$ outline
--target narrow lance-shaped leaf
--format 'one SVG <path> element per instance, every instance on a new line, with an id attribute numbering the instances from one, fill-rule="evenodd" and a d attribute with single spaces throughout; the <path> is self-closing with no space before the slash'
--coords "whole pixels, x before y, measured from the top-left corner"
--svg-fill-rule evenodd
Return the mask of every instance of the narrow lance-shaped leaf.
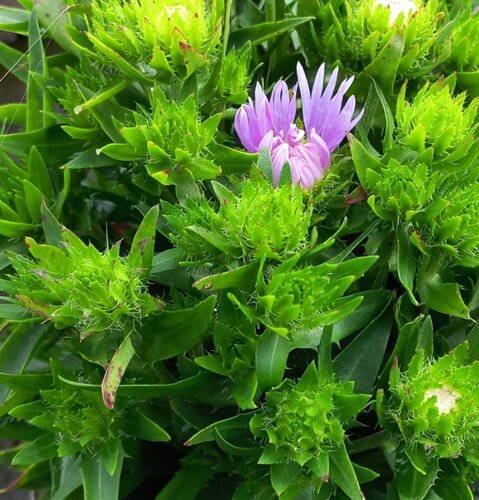
<path id="1" fill-rule="evenodd" d="M 256 352 L 256 370 L 259 384 L 262 389 L 269 389 L 277 385 L 281 382 L 285 370 L 289 352 L 291 347 L 291 343 L 288 339 L 268 330 L 262 334 L 257 343 Z"/>
<path id="2" fill-rule="evenodd" d="M 102 395 L 105 406 L 110 409 L 114 408 L 117 391 L 127 367 L 135 353 L 129 334 L 123 341 L 118 349 L 115 353 L 106 370 L 104 376 L 102 383 Z"/>
<path id="3" fill-rule="evenodd" d="M 128 263 L 131 265 L 140 265 L 143 270 L 142 275 L 146 280 L 149 276 L 152 265 L 154 250 L 155 236 L 159 213 L 159 207 L 157 204 L 147 212 L 134 237 L 128 259 Z"/>

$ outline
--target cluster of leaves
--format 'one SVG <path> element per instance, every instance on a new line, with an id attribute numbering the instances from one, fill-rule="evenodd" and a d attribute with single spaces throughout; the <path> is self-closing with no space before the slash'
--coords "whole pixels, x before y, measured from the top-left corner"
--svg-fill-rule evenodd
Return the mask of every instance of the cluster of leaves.
<path id="1" fill-rule="evenodd" d="M 477 114 L 479 87 L 475 33 L 478 19 L 473 1 L 404 2 L 405 11 L 395 13 L 396 2 L 369 0 L 224 1 L 120 0 L 107 1 L 20 0 L 23 9 L 0 7 L 0 29 L 29 37 L 26 55 L 0 43 L 0 64 L 26 85 L 25 102 L 0 106 L 0 243 L 0 321 L 0 435 L 21 442 L 0 456 L 20 472 L 17 481 L 0 492 L 18 487 L 39 490 L 48 498 L 114 499 L 145 495 L 164 500 L 175 498 L 292 499 L 309 498 L 416 498 L 473 498 L 471 485 L 479 476 L 479 402 L 474 390 L 478 370 L 479 244 L 479 206 Z M 328 174 L 309 192 L 293 186 L 287 167 L 274 189 L 270 155 L 242 152 L 233 130 L 236 108 L 247 100 L 253 78 L 267 88 L 293 74 L 299 60 L 312 71 L 326 60 L 328 77 L 334 64 L 357 77 L 352 90 L 366 113 L 347 145 L 334 152 Z M 43 38 L 52 38 L 64 52 L 48 56 Z"/>

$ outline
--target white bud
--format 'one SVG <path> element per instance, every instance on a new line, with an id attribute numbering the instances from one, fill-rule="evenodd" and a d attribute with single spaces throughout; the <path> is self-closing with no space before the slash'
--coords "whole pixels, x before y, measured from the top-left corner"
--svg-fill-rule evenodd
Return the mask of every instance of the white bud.
<path id="1" fill-rule="evenodd" d="M 442 387 L 440 388 L 428 389 L 425 393 L 424 397 L 424 401 L 426 401 L 432 397 L 436 396 L 436 400 L 435 404 L 438 409 L 440 414 L 448 414 L 456 405 L 456 400 L 460 398 L 460 394 L 452 389 L 448 387 Z"/>

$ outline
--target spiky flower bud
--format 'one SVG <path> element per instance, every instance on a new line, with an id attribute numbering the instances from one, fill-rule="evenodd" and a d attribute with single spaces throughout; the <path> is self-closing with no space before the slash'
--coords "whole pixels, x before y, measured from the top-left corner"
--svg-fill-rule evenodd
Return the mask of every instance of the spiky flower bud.
<path id="1" fill-rule="evenodd" d="M 188 200 L 184 207 L 178 207 L 162 202 L 164 216 L 172 230 L 169 235 L 174 244 L 183 251 L 185 260 L 202 263 L 209 262 L 219 264 L 238 259 L 248 262 L 265 256 L 270 259 L 279 260 L 292 256 L 305 247 L 313 207 L 307 205 L 302 191 L 288 184 L 275 189 L 258 170 L 253 170 L 252 178 L 242 183 L 240 194 L 235 194 L 217 182 L 213 184 L 221 205 L 216 209 L 205 200 Z"/>
<path id="2" fill-rule="evenodd" d="M 167 97 L 158 85 L 151 91 L 151 111 L 141 110 L 133 114 L 133 123 L 121 128 L 120 132 L 127 144 L 110 144 L 100 149 L 104 154 L 119 160 L 137 160 L 142 166 L 146 162 L 147 173 L 163 185 L 176 185 L 191 179 L 201 180 L 215 178 L 220 172 L 220 168 L 210 159 L 206 157 L 207 147 L 213 140 L 221 117 L 220 114 L 213 115 L 202 122 L 194 95 L 189 96 L 185 101 L 180 103 Z"/>
<path id="3" fill-rule="evenodd" d="M 10 294 L 30 313 L 53 322 L 57 328 L 74 327 L 82 337 L 107 330 L 122 330 L 140 318 L 159 308 L 160 302 L 147 293 L 144 283 L 144 270 L 133 252 L 126 258 L 121 257 L 119 243 L 102 253 L 91 245 L 86 245 L 71 231 L 64 229 L 62 235 L 62 248 L 45 244 L 39 244 L 30 238 L 25 239 L 32 258 L 28 258 L 18 254 L 11 254 L 9 257 L 16 274 L 3 284 L 3 290 Z M 148 239 L 142 243 L 149 246 Z"/>
<path id="4" fill-rule="evenodd" d="M 466 105 L 466 92 L 457 96 L 453 95 L 455 81 L 450 79 L 446 81 L 442 79 L 431 85 L 426 83 L 410 103 L 405 98 L 405 87 L 404 85 L 398 99 L 396 115 L 397 129 L 397 141 L 406 147 L 420 154 L 431 146 L 435 162 L 443 160 L 449 164 L 453 164 L 463 159 L 475 142 L 475 135 L 478 125 L 476 121 L 478 112 L 479 100 L 477 99 Z"/>
<path id="5" fill-rule="evenodd" d="M 97 52 L 107 64 L 115 66 L 120 61 L 120 67 L 124 70 L 128 65 L 141 74 L 160 79 L 169 79 L 172 74 L 185 79 L 196 70 L 207 64 L 219 42 L 221 32 L 223 0 L 213 0 L 209 2 L 202 0 L 192 0 L 185 2 L 174 0 L 93 0 L 91 6 L 91 14 L 87 21 L 88 31 L 87 36 Z"/>
<path id="6" fill-rule="evenodd" d="M 415 355 L 405 373 L 400 373 L 397 367 L 393 369 L 390 378 L 390 397 L 385 400 L 380 396 L 379 400 L 380 412 L 383 416 L 385 426 L 398 434 L 410 449 L 419 448 L 429 458 L 446 458 L 455 459 L 462 455 L 474 457 L 479 443 L 477 428 L 479 424 L 479 399 L 475 385 L 472 381 L 478 380 L 479 372 L 479 361 L 470 363 L 467 342 L 436 361 L 427 360 L 422 351 Z"/>
<path id="7" fill-rule="evenodd" d="M 320 488 L 322 482 L 331 480 L 335 482 L 337 473 L 334 461 L 329 457 L 342 452 L 347 431 L 354 423 L 355 416 L 362 410 L 369 400 L 369 395 L 353 393 L 354 382 L 338 382 L 331 379 L 325 380 L 321 379 L 313 362 L 297 383 L 287 379 L 277 388 L 266 394 L 266 401 L 261 411 L 250 420 L 250 429 L 256 437 L 264 439 L 266 443 L 259 464 L 298 464 L 303 471 L 312 475 L 316 489 Z"/>
<path id="8" fill-rule="evenodd" d="M 247 43 L 241 50 L 232 49 L 225 55 L 220 76 L 219 74 L 218 90 L 221 97 L 234 104 L 241 104 L 245 102 L 248 96 L 247 89 L 250 83 L 251 77 L 249 69 L 251 58 L 251 44 Z"/>

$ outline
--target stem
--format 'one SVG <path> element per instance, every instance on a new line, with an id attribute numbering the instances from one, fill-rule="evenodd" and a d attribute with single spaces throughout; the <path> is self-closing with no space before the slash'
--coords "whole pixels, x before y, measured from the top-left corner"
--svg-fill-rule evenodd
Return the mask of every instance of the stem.
<path id="1" fill-rule="evenodd" d="M 382 444 L 389 440 L 389 436 L 387 430 L 383 430 L 375 434 L 357 440 L 352 442 L 347 446 L 349 455 L 354 455 L 371 449 L 378 448 Z"/>

